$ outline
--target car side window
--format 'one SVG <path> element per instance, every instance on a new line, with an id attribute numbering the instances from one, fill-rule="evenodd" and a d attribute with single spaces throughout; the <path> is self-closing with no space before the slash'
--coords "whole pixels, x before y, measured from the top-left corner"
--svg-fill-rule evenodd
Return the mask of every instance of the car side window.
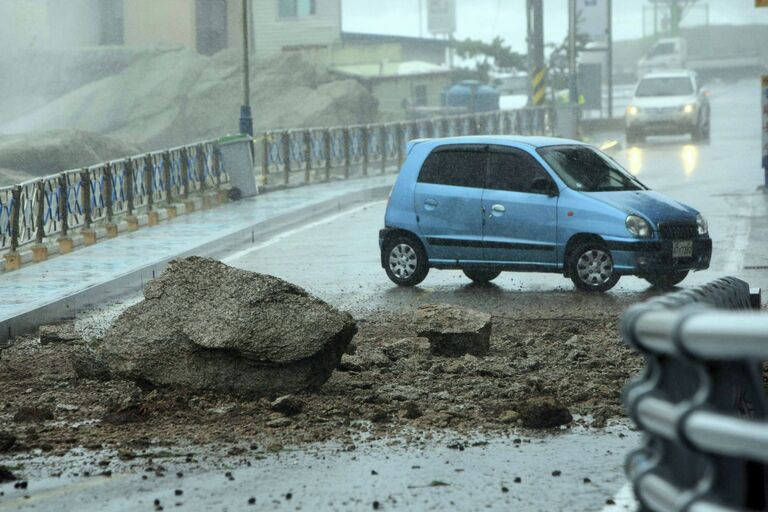
<path id="1" fill-rule="evenodd" d="M 535 178 L 543 178 L 550 182 L 552 181 L 550 177 L 532 157 L 523 151 L 518 151 L 490 152 L 490 162 L 487 189 L 529 193 L 544 193 L 540 190 L 534 191 L 532 186 Z"/>
<path id="2" fill-rule="evenodd" d="M 423 165 L 417 182 L 473 188 L 483 188 L 485 180 L 487 154 L 484 150 L 450 149 L 439 149 L 431 153 Z"/>

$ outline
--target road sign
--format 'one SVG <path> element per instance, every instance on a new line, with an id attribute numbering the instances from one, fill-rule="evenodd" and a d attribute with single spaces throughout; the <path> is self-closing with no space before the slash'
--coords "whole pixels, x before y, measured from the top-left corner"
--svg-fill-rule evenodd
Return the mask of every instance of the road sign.
<path id="1" fill-rule="evenodd" d="M 608 0 L 577 0 L 577 15 L 578 33 L 583 34 L 588 36 L 590 42 L 596 43 L 601 46 L 607 45 L 608 22 Z"/>
<path id="2" fill-rule="evenodd" d="M 456 5 L 455 0 L 428 0 L 428 31 L 434 34 L 452 34 L 456 29 Z"/>

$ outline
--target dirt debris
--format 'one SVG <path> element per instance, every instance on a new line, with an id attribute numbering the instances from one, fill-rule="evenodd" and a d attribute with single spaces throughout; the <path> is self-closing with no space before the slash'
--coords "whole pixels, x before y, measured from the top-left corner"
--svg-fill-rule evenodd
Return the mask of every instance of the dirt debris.
<path id="1" fill-rule="evenodd" d="M 356 317 L 359 330 L 354 339 L 355 355 L 344 354 L 340 366 L 323 386 L 312 392 L 293 393 L 292 398 L 304 404 L 290 416 L 273 406 L 278 396 L 260 398 L 207 391 L 192 392 L 184 389 L 142 387 L 134 382 L 120 380 L 100 381 L 76 376 L 72 355 L 88 344 L 41 344 L 36 337 L 17 338 L 10 347 L 0 352 L 0 386 L 7 391 L 0 415 L 8 435 L 16 438 L 10 452 L 21 452 L 49 446 L 53 455 L 79 446 L 123 449 L 122 457 L 138 457 L 147 447 L 167 446 L 168 451 L 183 443 L 221 445 L 228 449 L 245 443 L 269 451 L 281 451 L 286 446 L 334 439 L 350 445 L 359 433 L 374 439 L 397 433 L 408 437 L 412 431 L 505 432 L 525 426 L 526 404 L 534 397 L 550 397 L 564 406 L 553 410 L 559 415 L 572 414 L 575 422 L 602 426 L 608 419 L 624 415 L 619 393 L 628 378 L 640 370 L 644 362 L 621 343 L 616 319 L 549 319 L 494 316 L 488 355 L 452 358 L 431 354 L 417 333 L 412 314 L 382 309 Z M 9 421 L 23 407 L 49 407 L 54 418 L 40 423 L 17 423 Z M 543 422 L 548 426 L 561 422 Z"/>

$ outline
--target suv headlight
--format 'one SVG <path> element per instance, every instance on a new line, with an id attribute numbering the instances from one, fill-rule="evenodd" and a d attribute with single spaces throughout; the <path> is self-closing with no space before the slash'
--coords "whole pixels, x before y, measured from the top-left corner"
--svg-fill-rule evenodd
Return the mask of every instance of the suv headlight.
<path id="1" fill-rule="evenodd" d="M 650 224 L 642 217 L 635 215 L 629 215 L 626 219 L 626 227 L 629 232 L 635 236 L 642 238 L 648 238 L 652 236 L 652 229 Z"/>
<path id="2" fill-rule="evenodd" d="M 698 214 L 697 217 L 698 234 L 700 235 L 704 235 L 708 234 L 708 224 L 705 218 L 700 214 Z"/>
<path id="3" fill-rule="evenodd" d="M 696 110 L 696 106 L 693 104 L 687 104 L 682 107 L 683 112 L 687 114 L 691 114 L 692 113 Z"/>
<path id="4" fill-rule="evenodd" d="M 627 114 L 630 116 L 634 116 L 638 114 L 639 112 L 639 108 L 635 106 L 631 105 L 629 105 L 626 110 Z"/>

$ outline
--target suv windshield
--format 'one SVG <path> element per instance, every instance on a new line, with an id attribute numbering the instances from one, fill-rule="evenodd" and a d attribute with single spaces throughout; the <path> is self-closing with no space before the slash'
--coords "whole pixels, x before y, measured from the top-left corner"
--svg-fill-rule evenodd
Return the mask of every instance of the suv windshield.
<path id="1" fill-rule="evenodd" d="M 636 92 L 636 97 L 671 96 L 684 96 L 693 94 L 693 86 L 690 78 L 686 77 L 668 77 L 666 78 L 649 78 L 641 80 Z"/>
<path id="2" fill-rule="evenodd" d="M 587 146 L 551 146 L 538 149 L 540 155 L 566 184 L 570 188 L 580 191 L 589 192 L 639 190 L 646 190 L 646 187 L 609 157 L 597 150 Z"/>

